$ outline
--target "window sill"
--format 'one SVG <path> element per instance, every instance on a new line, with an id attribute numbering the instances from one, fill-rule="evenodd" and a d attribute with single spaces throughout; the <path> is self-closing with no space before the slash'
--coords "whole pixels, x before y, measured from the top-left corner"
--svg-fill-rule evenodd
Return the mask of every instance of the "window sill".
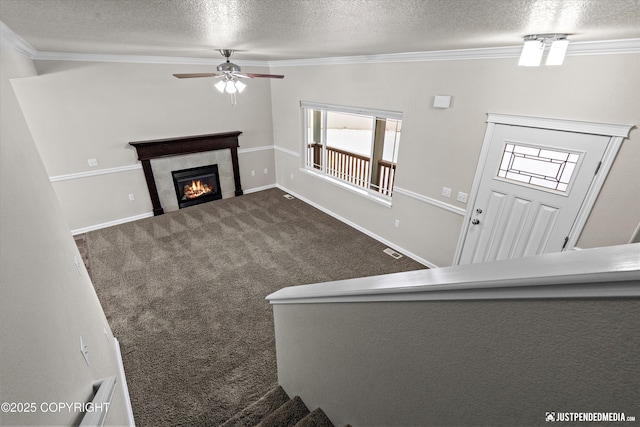
<path id="1" fill-rule="evenodd" d="M 325 174 L 316 172 L 303 166 L 300 171 L 312 176 L 318 178 L 354 193 L 387 207 L 392 207 L 392 201 L 391 197 L 379 196 L 372 193 L 366 190 L 332 177 Z"/>

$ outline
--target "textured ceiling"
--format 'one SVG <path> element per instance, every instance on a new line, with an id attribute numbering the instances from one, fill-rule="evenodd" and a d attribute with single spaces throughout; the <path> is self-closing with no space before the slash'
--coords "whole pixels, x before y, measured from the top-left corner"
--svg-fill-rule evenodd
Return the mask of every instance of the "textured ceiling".
<path id="1" fill-rule="evenodd" d="M 38 51 L 86 53 L 219 58 L 215 49 L 230 48 L 238 50 L 234 58 L 252 60 L 279 60 L 513 46 L 519 45 L 524 35 L 534 33 L 571 33 L 571 41 L 595 41 L 640 38 L 640 0 L 0 0 L 0 20 Z"/>

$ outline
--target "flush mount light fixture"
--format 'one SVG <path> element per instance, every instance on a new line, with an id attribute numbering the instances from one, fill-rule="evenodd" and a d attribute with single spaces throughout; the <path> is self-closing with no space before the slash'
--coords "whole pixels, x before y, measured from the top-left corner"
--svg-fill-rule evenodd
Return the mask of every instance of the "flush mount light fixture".
<path id="1" fill-rule="evenodd" d="M 565 38 L 561 39 L 557 39 L 552 41 L 547 57 L 545 65 L 562 65 L 568 46 L 569 40 Z"/>
<path id="2" fill-rule="evenodd" d="M 528 35 L 524 37 L 524 44 L 519 63 L 520 66 L 540 66 L 545 47 L 549 46 L 547 57 L 545 65 L 562 65 L 569 42 L 567 38 L 567 34 L 538 34 L 536 35 Z"/>

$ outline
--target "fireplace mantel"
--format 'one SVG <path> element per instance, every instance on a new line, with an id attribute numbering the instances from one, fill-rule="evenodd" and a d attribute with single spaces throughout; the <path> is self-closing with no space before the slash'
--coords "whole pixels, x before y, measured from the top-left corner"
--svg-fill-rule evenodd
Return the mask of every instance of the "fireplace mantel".
<path id="1" fill-rule="evenodd" d="M 152 202 L 154 215 L 160 215 L 164 213 L 159 197 L 150 161 L 151 159 L 218 150 L 225 149 L 230 149 L 232 162 L 235 186 L 235 196 L 243 195 L 240 179 L 237 149 L 239 147 L 238 136 L 243 132 L 237 131 L 230 132 L 182 137 L 143 141 L 128 142 L 137 150 L 138 158 L 141 162 Z"/>

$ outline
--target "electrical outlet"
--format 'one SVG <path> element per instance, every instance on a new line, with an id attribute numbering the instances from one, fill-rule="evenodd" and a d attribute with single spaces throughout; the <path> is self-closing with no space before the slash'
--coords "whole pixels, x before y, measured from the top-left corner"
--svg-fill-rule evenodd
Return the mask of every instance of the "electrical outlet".
<path id="1" fill-rule="evenodd" d="M 88 159 L 88 164 L 91 168 L 92 167 L 98 166 L 98 162 L 97 159 Z"/>
<path id="2" fill-rule="evenodd" d="M 134 194 L 129 194 L 128 197 L 130 201 L 134 201 L 135 199 L 135 198 Z"/>
<path id="3" fill-rule="evenodd" d="M 398 219 L 396 219 L 394 223 L 394 226 L 397 228 L 399 228 L 400 224 L 400 220 Z"/>
<path id="4" fill-rule="evenodd" d="M 265 175 L 268 174 L 268 168 L 264 168 L 264 173 Z"/>
<path id="5" fill-rule="evenodd" d="M 290 176 L 291 180 L 294 180 L 294 175 L 292 172 Z"/>
<path id="6" fill-rule="evenodd" d="M 442 187 L 442 196 L 447 197 L 447 198 L 451 197 L 451 188 L 446 187 Z"/>
<path id="7" fill-rule="evenodd" d="M 256 175 L 255 170 L 252 170 L 251 172 L 251 176 L 255 176 Z"/>
<path id="8" fill-rule="evenodd" d="M 463 192 L 458 192 L 457 199 L 457 201 L 464 203 L 466 203 L 468 198 L 468 194 Z"/>

